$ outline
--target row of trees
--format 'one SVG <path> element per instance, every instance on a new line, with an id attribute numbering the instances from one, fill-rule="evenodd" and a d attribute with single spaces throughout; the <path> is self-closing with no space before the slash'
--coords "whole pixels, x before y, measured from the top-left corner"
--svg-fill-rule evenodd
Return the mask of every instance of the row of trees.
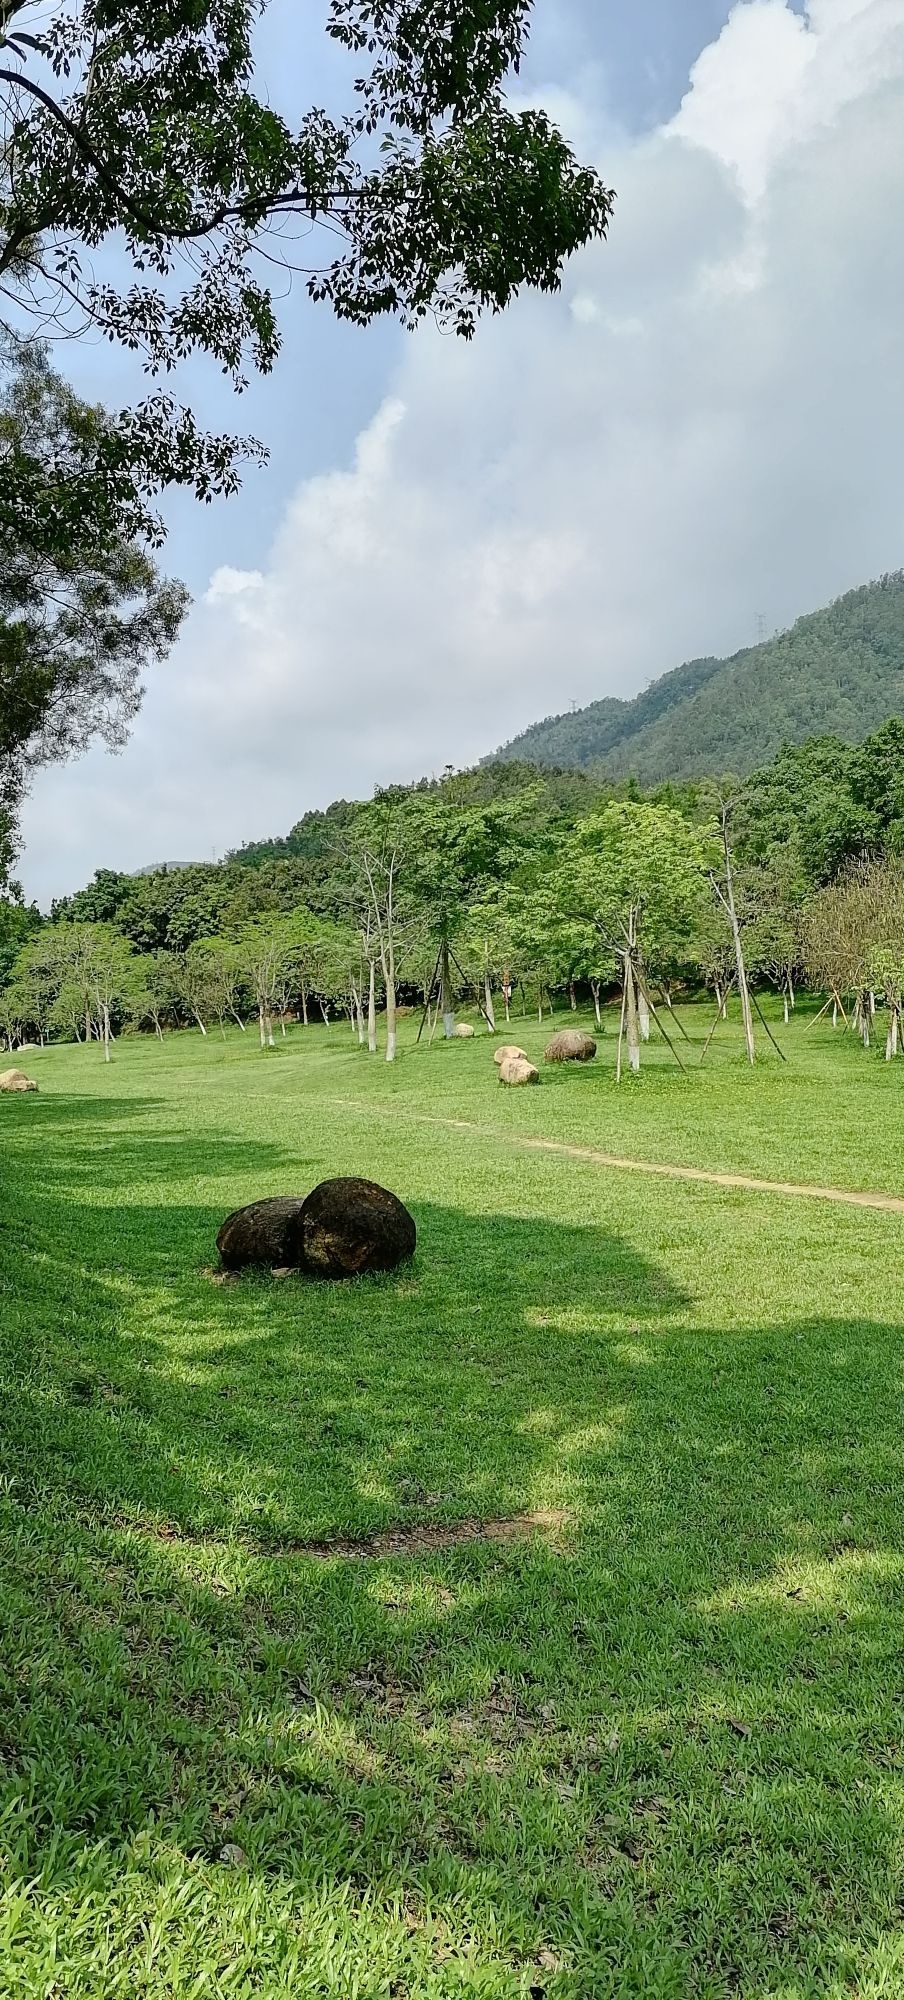
<path id="1" fill-rule="evenodd" d="M 579 991 L 591 996 L 600 1021 L 603 995 L 621 995 L 618 1067 L 640 1068 L 644 1042 L 658 1030 L 681 1062 L 673 989 L 709 987 L 721 1015 L 733 991 L 739 995 L 750 1061 L 765 1025 L 756 991 L 766 983 L 782 995 L 787 1019 L 801 982 L 828 996 L 836 1020 L 852 1018 L 869 1041 L 878 1004 L 888 1009 L 888 1055 L 901 1048 L 904 951 L 904 859 L 894 854 L 862 860 L 816 889 L 807 884 L 787 844 L 751 861 L 744 843 L 745 800 L 696 789 L 693 799 L 608 797 L 542 777 L 495 789 L 487 776 L 470 774 L 435 785 L 391 790 L 343 813 L 307 881 L 311 901 L 297 893 L 307 865 L 298 857 L 136 878 L 104 874 L 35 930 L 28 927 L 0 959 L 0 1026 L 9 1044 L 65 1033 L 104 1043 L 126 1022 L 162 1037 L 167 1026 L 257 1022 L 261 1046 L 270 1046 L 289 1020 L 345 1015 L 361 1043 L 376 1051 L 382 1012 L 387 1060 L 395 1059 L 397 1005 L 420 1001 L 427 1034 L 453 1034 L 457 1003 L 476 1003 L 489 1030 L 510 1019 L 514 995 L 543 1015 L 557 993 L 576 1006 Z"/>

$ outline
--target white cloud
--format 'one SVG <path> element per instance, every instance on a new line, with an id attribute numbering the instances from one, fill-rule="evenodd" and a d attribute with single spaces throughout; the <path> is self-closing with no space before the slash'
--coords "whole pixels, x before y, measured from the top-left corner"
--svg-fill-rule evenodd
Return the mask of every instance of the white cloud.
<path id="1" fill-rule="evenodd" d="M 218 569 L 173 658 L 156 678 L 133 743 L 117 766 L 99 758 L 41 780 L 29 815 L 30 881 L 82 880 L 92 866 L 199 854 L 288 826 L 307 806 L 473 758 L 569 700 L 631 691 L 685 657 L 748 643 L 760 612 L 771 626 L 904 559 L 903 233 L 896 227 L 904 196 L 904 0 L 812 0 L 804 21 L 780 0 L 744 0 L 698 65 L 673 125 L 603 161 L 621 195 L 610 241 L 576 260 L 561 300 L 533 299 L 483 328 L 472 347 L 423 334 L 407 346 L 398 379 L 344 468 L 299 487 L 262 570 Z"/>
<path id="2" fill-rule="evenodd" d="M 809 0 L 805 18 L 790 12 L 784 0 L 742 0 L 733 10 L 719 39 L 702 53 L 692 73 L 690 89 L 670 130 L 708 149 L 735 171 L 745 198 L 752 204 L 761 197 L 778 162 L 785 154 L 802 149 L 821 131 L 833 125 L 843 108 L 904 74 L 904 25 L 900 0 Z"/>

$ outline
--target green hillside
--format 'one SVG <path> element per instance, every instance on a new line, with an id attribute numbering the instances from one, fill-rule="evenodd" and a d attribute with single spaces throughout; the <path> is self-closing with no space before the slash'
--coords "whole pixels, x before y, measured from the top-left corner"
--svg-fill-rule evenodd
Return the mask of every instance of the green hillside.
<path id="1" fill-rule="evenodd" d="M 497 752 L 497 759 L 585 769 L 617 779 L 631 775 L 646 783 L 731 771 L 743 775 L 769 760 L 786 743 L 799 743 L 809 736 L 829 734 L 857 743 L 891 716 L 904 714 L 904 570 L 843 595 L 828 607 L 799 619 L 791 629 L 727 659 L 698 659 L 678 667 L 628 702 L 609 698 L 534 725 Z"/>

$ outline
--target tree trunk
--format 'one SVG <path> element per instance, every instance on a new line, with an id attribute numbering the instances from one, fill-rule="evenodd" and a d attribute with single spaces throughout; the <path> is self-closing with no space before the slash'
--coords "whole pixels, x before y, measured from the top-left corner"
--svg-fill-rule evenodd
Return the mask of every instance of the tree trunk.
<path id="1" fill-rule="evenodd" d="M 496 1028 L 495 1011 L 489 969 L 485 973 L 484 987 L 485 995 L 485 1010 L 488 1033 L 495 1034 Z"/>
<path id="2" fill-rule="evenodd" d="M 570 980 L 568 989 L 569 991 L 570 1004 L 572 1012 L 577 1011 L 577 999 L 574 981 Z"/>
<path id="3" fill-rule="evenodd" d="M 838 1006 L 837 999 L 833 1000 L 832 1013 L 832 1023 L 833 1029 L 837 1029 L 838 1023 Z"/>
<path id="4" fill-rule="evenodd" d="M 196 1008 L 192 1007 L 191 1011 L 203 1036 L 206 1038 L 207 1034 L 207 1029 Z"/>
<path id="5" fill-rule="evenodd" d="M 784 1006 L 783 1010 L 784 1016 L 784 1023 L 787 1027 L 789 1023 L 790 1016 L 789 997 L 786 989 L 783 996 L 784 1002 Z"/>
<path id="6" fill-rule="evenodd" d="M 390 970 L 386 977 L 386 1012 L 387 1034 L 386 1059 L 387 1063 L 394 1062 L 396 1055 L 397 1030 L 396 1025 L 396 985 L 394 975 Z"/>
<path id="7" fill-rule="evenodd" d="M 367 1041 L 369 1053 L 373 1054 L 377 1053 L 377 1042 L 375 996 L 375 962 L 371 959 L 369 969 L 369 980 L 367 1026 Z"/>
<path id="8" fill-rule="evenodd" d="M 650 1017 L 649 1006 L 645 991 L 638 978 L 637 983 L 638 1016 L 641 1039 L 645 1043 L 649 1042 L 650 1036 Z"/>
<path id="9" fill-rule="evenodd" d="M 449 947 L 448 942 L 444 940 L 440 951 L 440 986 L 444 1036 L 448 1039 L 453 1037 L 455 1029 L 455 1016 L 451 977 Z"/>
<path id="10" fill-rule="evenodd" d="M 301 990 L 302 1012 L 303 1024 L 306 1028 L 309 1025 L 307 1003 L 307 989 L 303 980 L 301 983 Z"/>
<path id="11" fill-rule="evenodd" d="M 625 1019 L 629 1066 L 634 1073 L 639 1073 L 641 1065 L 640 1028 L 634 965 L 632 952 L 630 948 L 625 957 Z"/>
<path id="12" fill-rule="evenodd" d="M 600 997 L 601 983 L 595 980 L 591 980 L 591 989 L 593 1001 L 596 1025 L 598 1030 L 601 1030 L 602 1026 L 600 1003 Z"/>
<path id="13" fill-rule="evenodd" d="M 506 971 L 503 975 L 503 983 L 502 988 L 504 1003 L 506 1024 L 510 1023 L 510 1005 L 512 994 L 512 985 L 509 973 Z"/>
<path id="14" fill-rule="evenodd" d="M 321 1000 L 319 1004 L 322 1017 L 325 1027 L 329 1028 L 330 1024 L 328 1009 L 327 1005 Z"/>
<path id="15" fill-rule="evenodd" d="M 111 1061 L 110 1051 L 110 1017 L 109 1008 L 105 1003 L 102 1010 L 104 1053 L 105 1064 Z"/>
<path id="16" fill-rule="evenodd" d="M 727 815 L 727 809 L 722 816 L 722 829 L 726 876 L 726 894 L 724 900 L 728 913 L 733 937 L 737 980 L 741 1004 L 748 1062 L 753 1065 L 755 1061 L 755 1044 L 752 1012 L 741 930 L 736 907 Z"/>
<path id="17" fill-rule="evenodd" d="M 243 1033 L 246 1032 L 245 1024 L 240 1017 L 234 1007 L 230 1009 L 231 1014 Z"/>
<path id="18" fill-rule="evenodd" d="M 357 1036 L 359 1047 L 365 1046 L 366 1036 L 362 995 L 363 989 L 363 984 L 360 990 L 356 985 L 353 989 L 355 1004 Z"/>

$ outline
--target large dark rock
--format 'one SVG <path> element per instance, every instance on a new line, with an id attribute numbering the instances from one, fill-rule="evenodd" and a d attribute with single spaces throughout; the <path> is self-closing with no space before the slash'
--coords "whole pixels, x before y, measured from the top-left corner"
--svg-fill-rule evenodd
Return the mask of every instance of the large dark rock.
<path id="1" fill-rule="evenodd" d="M 413 1218 L 395 1195 L 370 1181 L 356 1178 L 340 1178 L 323 1182 L 305 1200 L 301 1219 L 302 1263 L 309 1272 L 327 1278 L 341 1278 L 390 1270 L 413 1256 L 416 1244 L 416 1228 Z"/>
<path id="2" fill-rule="evenodd" d="M 546 1048 L 545 1055 L 546 1061 L 551 1063 L 572 1062 L 584 1063 L 593 1060 L 597 1053 L 597 1043 L 589 1034 L 576 1030 L 563 1030 L 554 1036 Z"/>
<path id="3" fill-rule="evenodd" d="M 223 1265 L 231 1270 L 260 1265 L 276 1268 L 296 1268 L 302 1264 L 302 1219 L 305 1198 L 298 1196 L 260 1200 L 236 1211 L 225 1220 L 217 1236 L 217 1246 Z"/>

